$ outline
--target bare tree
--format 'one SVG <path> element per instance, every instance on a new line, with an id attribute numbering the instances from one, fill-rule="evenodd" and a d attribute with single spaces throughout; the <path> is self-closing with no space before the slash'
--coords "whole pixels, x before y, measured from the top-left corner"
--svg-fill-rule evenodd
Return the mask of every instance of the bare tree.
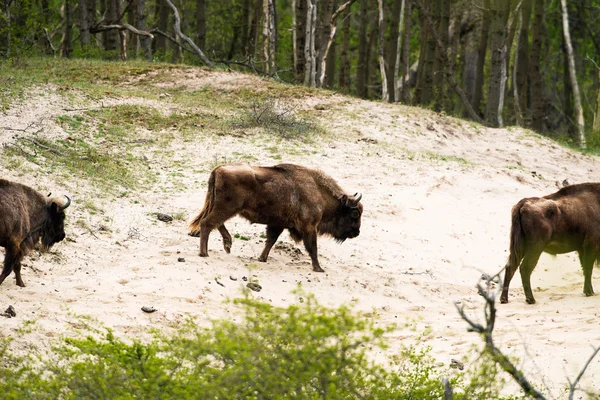
<path id="1" fill-rule="evenodd" d="M 378 0 L 379 18 L 379 50 L 378 54 L 379 60 L 379 64 L 382 82 L 382 101 L 389 101 L 388 87 L 384 54 L 384 48 L 385 30 L 384 19 L 383 0 Z"/>
<path id="2" fill-rule="evenodd" d="M 358 97 L 367 98 L 367 85 L 368 41 L 367 33 L 368 17 L 368 6 L 369 0 L 360 0 L 359 22 L 358 49 L 358 56 L 356 70 L 356 89 Z"/>
<path id="3" fill-rule="evenodd" d="M 89 46 L 91 42 L 89 29 L 88 10 L 87 4 L 86 0 L 79 0 L 78 8 L 79 10 L 79 22 L 80 40 L 81 46 L 85 48 L 85 47 Z"/>
<path id="4" fill-rule="evenodd" d="M 263 0 L 263 53 L 266 66 L 266 72 L 272 75 L 276 74 L 276 64 L 275 57 L 276 53 L 275 24 L 275 13 L 273 0 Z"/>
<path id="5" fill-rule="evenodd" d="M 577 116 L 578 138 L 579 145 L 584 148 L 586 147 L 585 130 L 585 126 L 580 94 L 576 74 L 573 49 L 570 37 L 568 16 L 567 1 L 565 0 L 561 0 L 562 16 L 564 40 L 568 59 L 570 80 L 571 82 L 571 86 L 575 103 L 575 109 Z"/>
<path id="6" fill-rule="evenodd" d="M 402 63 L 403 67 L 402 80 L 402 84 L 400 92 L 400 96 L 404 103 L 410 103 L 410 91 L 408 87 L 408 80 L 410 68 L 409 62 L 410 50 L 411 19 L 412 13 L 412 0 L 408 0 L 406 6 L 405 15 L 404 40 L 403 59 Z"/>
<path id="7" fill-rule="evenodd" d="M 137 0 L 137 26 L 140 31 L 147 31 L 146 18 L 146 12 L 145 8 L 146 4 L 146 0 Z M 140 46 L 144 54 L 145 59 L 151 62 L 152 58 L 152 54 L 151 43 L 152 38 L 145 35 L 140 35 Z"/>
<path id="8" fill-rule="evenodd" d="M 490 11 L 491 15 L 491 56 L 490 73 L 488 91 L 486 119 L 491 126 L 502 126 L 502 110 L 506 77 L 506 56 L 507 52 L 506 41 L 506 33 L 505 28 L 507 20 L 504 11 L 504 0 L 493 0 Z"/>
<path id="9" fill-rule="evenodd" d="M 306 30 L 307 16 L 306 7 L 307 5 L 306 0 L 293 0 L 294 3 L 293 8 L 293 14 L 294 18 L 293 27 L 294 65 L 296 81 L 301 82 L 304 78 L 306 62 L 305 58 Z"/>

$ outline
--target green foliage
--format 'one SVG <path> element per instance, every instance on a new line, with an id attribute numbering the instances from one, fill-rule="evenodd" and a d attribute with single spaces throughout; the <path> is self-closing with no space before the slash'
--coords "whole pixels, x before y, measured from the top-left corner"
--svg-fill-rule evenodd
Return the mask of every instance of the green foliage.
<path id="1" fill-rule="evenodd" d="M 371 350 L 385 347 L 385 334 L 393 328 L 378 328 L 373 320 L 346 307 L 328 309 L 318 304 L 313 296 L 300 293 L 305 299 L 302 303 L 281 309 L 246 297 L 233 302 L 244 315 L 240 323 L 225 320 L 215 321 L 210 328 L 199 328 L 190 321 L 171 335 L 155 333 L 149 342 L 120 340 L 109 330 L 103 334 L 84 323 L 89 335 L 85 338 L 67 338 L 58 343 L 46 359 L 30 353 L 27 357 L 17 357 L 8 351 L 9 341 L 0 342 L 0 391 L 5 399 L 150 399 L 209 399 L 277 399 L 286 398 L 309 399 L 439 399 L 443 397 L 441 378 L 446 371 L 436 366 L 427 349 L 407 348 L 386 364 L 375 363 L 370 356 Z M 451 379 L 458 399 L 477 399 L 498 398 L 498 386 L 493 383 L 498 370 L 486 369 L 478 370 L 476 379 L 467 379 L 461 374 Z"/>

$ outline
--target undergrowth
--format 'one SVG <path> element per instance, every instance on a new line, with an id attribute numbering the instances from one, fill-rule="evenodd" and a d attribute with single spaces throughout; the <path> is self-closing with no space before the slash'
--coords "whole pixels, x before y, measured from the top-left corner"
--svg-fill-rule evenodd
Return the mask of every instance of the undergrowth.
<path id="1" fill-rule="evenodd" d="M 373 350 L 386 347 L 386 334 L 394 327 L 378 328 L 373 320 L 346 307 L 331 309 L 319 305 L 313 296 L 303 294 L 304 302 L 282 309 L 247 297 L 233 301 L 244 316 L 240 323 L 220 319 L 207 328 L 199 328 L 190 321 L 170 335 L 155 332 L 151 341 L 118 339 L 110 330 L 99 330 L 84 322 L 86 338 L 64 338 L 56 343 L 49 355 L 34 354 L 18 357 L 11 353 L 9 339 L 0 343 L 0 391 L 5 399 L 209 399 L 357 399 L 443 399 L 442 376 L 448 376 L 455 391 L 455 399 L 500 399 L 499 391 L 503 383 L 493 361 L 482 356 L 471 371 L 462 372 L 439 366 L 429 354 L 429 349 L 407 348 L 385 362 L 374 362 L 370 356 Z"/>

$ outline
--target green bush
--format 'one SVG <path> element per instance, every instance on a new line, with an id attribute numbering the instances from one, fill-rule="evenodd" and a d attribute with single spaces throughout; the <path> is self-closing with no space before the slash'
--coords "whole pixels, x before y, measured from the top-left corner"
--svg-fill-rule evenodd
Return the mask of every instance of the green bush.
<path id="1" fill-rule="evenodd" d="M 33 356 L 18 358 L 8 352 L 8 341 L 0 347 L 0 391 L 5 399 L 292 399 L 443 399 L 442 372 L 450 372 L 437 367 L 427 350 L 408 348 L 385 364 L 373 362 L 368 354 L 372 349 L 385 347 L 385 333 L 392 328 L 378 329 L 370 319 L 345 307 L 330 309 L 320 306 L 311 295 L 304 295 L 304 302 L 284 308 L 279 308 L 247 298 L 234 301 L 244 314 L 240 323 L 225 320 L 215 321 L 210 328 L 198 328 L 191 321 L 172 335 L 155 334 L 154 339 L 147 343 L 135 340 L 130 343 L 117 338 L 109 331 L 100 336 L 93 332 L 84 339 L 65 339 L 56 345 L 49 358 L 44 361 Z M 457 392 L 456 399 L 499 398 L 493 376 L 488 370 L 475 381 L 456 374 L 451 381 Z"/>

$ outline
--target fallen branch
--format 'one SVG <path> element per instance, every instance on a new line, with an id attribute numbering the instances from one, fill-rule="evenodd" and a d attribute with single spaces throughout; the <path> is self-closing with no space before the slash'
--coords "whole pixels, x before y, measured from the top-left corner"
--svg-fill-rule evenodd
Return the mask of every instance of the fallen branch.
<path id="1" fill-rule="evenodd" d="M 178 10 L 170 0 L 165 0 L 169 6 L 170 6 L 174 13 L 175 20 L 174 27 L 176 32 L 179 37 L 189 44 L 197 55 L 202 59 L 205 64 L 211 68 L 214 68 L 214 64 L 207 58 L 199 47 L 188 37 L 183 34 L 181 30 L 181 22 Z"/>
<path id="2" fill-rule="evenodd" d="M 596 347 L 598 348 L 594 348 L 594 350 L 592 354 L 587 361 L 583 368 L 580 372 L 576 378 L 574 382 L 573 381 L 572 383 L 570 379 L 568 379 L 570 387 L 569 396 L 569 400 L 573 400 L 574 394 L 577 389 L 577 385 L 591 362 L 593 360 L 600 350 L 600 347 Z"/>
<path id="3" fill-rule="evenodd" d="M 90 34 L 94 34 L 116 29 L 120 31 L 128 30 L 140 36 L 146 36 L 153 40 L 154 37 L 151 32 L 145 31 L 141 31 L 129 24 L 125 23 L 120 25 L 116 24 L 106 25 L 101 25 L 90 28 Z"/>

